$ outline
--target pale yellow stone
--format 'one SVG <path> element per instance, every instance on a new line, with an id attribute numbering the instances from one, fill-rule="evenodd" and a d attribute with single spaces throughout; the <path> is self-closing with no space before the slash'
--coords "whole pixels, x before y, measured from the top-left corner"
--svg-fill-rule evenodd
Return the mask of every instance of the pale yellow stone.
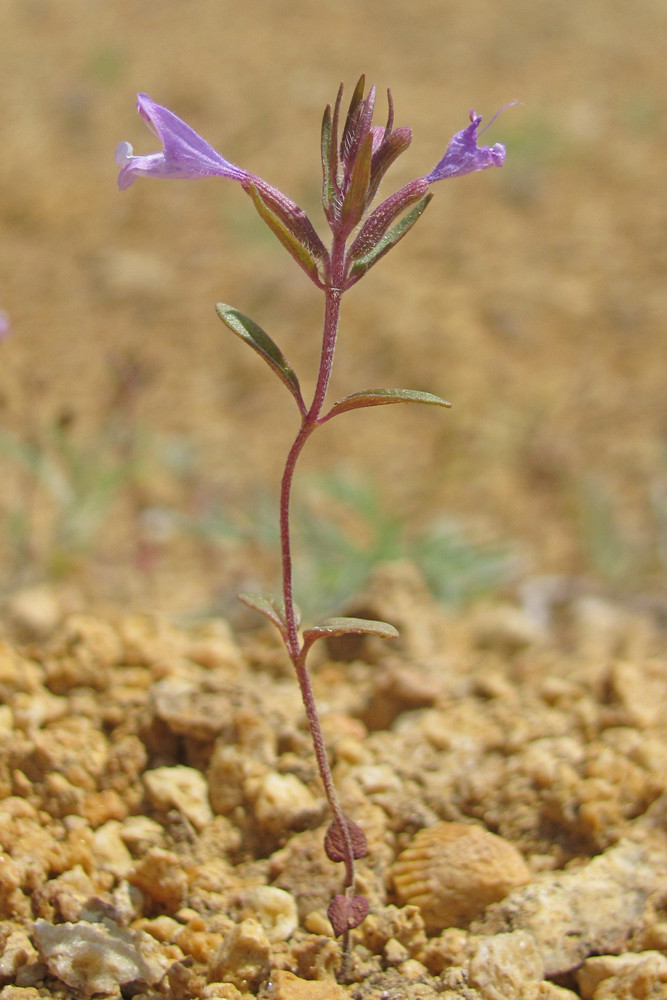
<path id="1" fill-rule="evenodd" d="M 165 766 L 144 772 L 143 779 L 148 799 L 157 809 L 164 810 L 175 808 L 179 810 L 199 832 L 214 818 L 208 798 L 208 786 L 204 775 L 197 769 L 181 765 L 169 767 Z"/>
<path id="2" fill-rule="evenodd" d="M 209 965 L 208 979 L 232 984 L 242 991 L 254 991 L 269 977 L 271 948 L 269 940 L 264 929 L 257 920 L 247 919 L 234 927 L 226 936 L 216 951 Z"/>
<path id="3" fill-rule="evenodd" d="M 273 973 L 269 990 L 269 1000 L 349 1000 L 349 994 L 339 985 L 331 980 L 317 981 L 303 980 L 288 971 L 281 970 Z"/>

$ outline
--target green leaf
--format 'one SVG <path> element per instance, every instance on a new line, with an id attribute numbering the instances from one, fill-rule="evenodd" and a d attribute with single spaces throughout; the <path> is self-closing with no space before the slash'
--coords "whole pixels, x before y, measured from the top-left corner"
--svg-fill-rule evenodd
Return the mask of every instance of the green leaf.
<path id="1" fill-rule="evenodd" d="M 383 389 L 364 390 L 345 397 L 334 405 L 324 417 L 320 418 L 319 423 L 323 423 L 335 416 L 347 411 L 360 408 L 398 403 L 413 402 L 448 407 L 452 405 L 442 398 L 424 391 L 394 388 Z"/>
<path id="2" fill-rule="evenodd" d="M 301 413 L 305 415 L 306 409 L 301 392 L 298 378 L 280 350 L 269 336 L 259 325 L 236 309 L 223 303 L 218 303 L 215 308 L 218 315 L 228 328 L 253 348 L 267 363 L 287 387 L 294 397 Z"/>
<path id="3" fill-rule="evenodd" d="M 270 594 L 254 593 L 242 593 L 237 596 L 240 601 L 273 623 L 284 636 L 287 630 L 285 614 L 285 608 L 283 599 Z M 295 606 L 296 623 L 299 627 L 301 617 L 299 609 Z"/>
<path id="4" fill-rule="evenodd" d="M 350 634 L 364 634 L 375 635 L 385 638 L 398 638 L 399 634 L 396 628 L 390 624 L 382 621 L 370 620 L 347 617 L 336 617 L 326 619 L 321 623 L 304 630 L 303 637 L 303 653 L 318 639 L 334 636 L 340 636 Z"/>
<path id="5" fill-rule="evenodd" d="M 262 196 L 256 184 L 250 183 L 244 188 L 250 196 L 257 211 L 282 244 L 318 287 L 322 287 L 319 275 L 318 260 L 325 260 L 328 254 L 307 217 L 300 209 L 298 214 L 290 217 L 288 212 L 281 211 L 281 206 L 276 202 L 272 205 L 268 204 L 267 198 Z"/>
<path id="6" fill-rule="evenodd" d="M 349 277 L 356 280 L 372 267 L 375 263 L 398 243 L 409 231 L 418 220 L 432 198 L 432 194 L 427 194 L 396 225 L 392 227 L 372 249 L 362 257 L 355 261 L 350 269 Z M 347 288 L 353 282 L 348 282 Z"/>

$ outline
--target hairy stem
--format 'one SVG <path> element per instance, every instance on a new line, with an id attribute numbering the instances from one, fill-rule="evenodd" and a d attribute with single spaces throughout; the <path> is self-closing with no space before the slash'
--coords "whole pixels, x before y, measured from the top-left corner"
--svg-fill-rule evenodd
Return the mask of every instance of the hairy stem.
<path id="1" fill-rule="evenodd" d="M 285 642 L 288 653 L 295 667 L 313 743 L 318 768 L 329 805 L 340 831 L 345 851 L 345 889 L 352 893 L 354 889 L 354 857 L 353 848 L 345 817 L 336 792 L 329 764 L 306 661 L 306 651 L 300 643 L 294 603 L 290 523 L 290 499 L 296 463 L 307 440 L 317 426 L 324 403 L 332 369 L 337 335 L 345 264 L 345 243 L 334 236 L 331 257 L 331 265 L 325 288 L 325 307 L 322 346 L 318 376 L 312 403 L 302 420 L 302 424 L 288 455 L 282 479 L 280 497 L 280 530 L 283 592 L 286 631 Z"/>

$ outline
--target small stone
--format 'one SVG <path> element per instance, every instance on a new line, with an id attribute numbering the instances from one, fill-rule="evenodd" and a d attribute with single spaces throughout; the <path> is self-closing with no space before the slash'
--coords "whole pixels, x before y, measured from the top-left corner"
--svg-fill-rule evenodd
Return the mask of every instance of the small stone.
<path id="1" fill-rule="evenodd" d="M 479 989 L 485 1000 L 505 1000 L 509 997 L 522 997 L 528 994 L 527 985 L 536 986 L 538 982 L 544 978 L 544 967 L 534 939 L 526 932 L 519 931 L 475 940 L 473 944 L 475 951 L 469 963 L 470 984 Z"/>
<path id="2" fill-rule="evenodd" d="M 89 997 L 96 993 L 117 994 L 119 986 L 131 982 L 152 985 L 159 982 L 171 961 L 161 954 L 150 937 L 139 931 L 131 931 L 120 928 L 108 920 L 94 924 L 86 922 L 65 923 L 54 926 L 43 920 L 36 920 L 34 927 L 34 936 L 41 956 L 48 966 L 49 972 L 67 985 Z"/>
<path id="3" fill-rule="evenodd" d="M 323 799 L 316 798 L 305 785 L 294 775 L 270 771 L 257 781 L 247 781 L 247 792 L 254 802 L 254 816 L 259 826 L 268 833 L 278 835 L 290 830 L 302 830 L 314 825 L 320 819 L 325 804 Z"/>
<path id="4" fill-rule="evenodd" d="M 102 870 L 111 872 L 117 878 L 125 878 L 131 869 L 133 862 L 132 856 L 121 836 L 123 826 L 118 820 L 109 820 L 94 831 L 92 842 L 92 852 L 95 859 Z"/>
<path id="5" fill-rule="evenodd" d="M 208 786 L 204 775 L 196 769 L 182 765 L 160 767 L 144 773 L 143 779 L 149 801 L 157 809 L 165 811 L 176 807 L 190 822 L 198 832 L 214 819 L 208 797 Z"/>
<path id="6" fill-rule="evenodd" d="M 349 1000 L 349 995 L 345 989 L 333 981 L 309 981 L 301 979 L 288 971 L 280 970 L 272 975 L 272 983 L 268 994 L 269 1000 Z"/>
<path id="7" fill-rule="evenodd" d="M 173 912 L 179 908 L 187 890 L 187 877 L 182 868 L 182 859 L 175 853 L 157 848 L 151 848 L 129 877 L 130 882 L 151 898 Z"/>
<path id="8" fill-rule="evenodd" d="M 634 954 L 606 955 L 589 958 L 577 972 L 577 980 L 583 1000 L 621 1000 L 626 997 L 630 1000 L 652 1000 L 667 996 L 667 957 L 658 951 L 646 951 Z"/>
<path id="9" fill-rule="evenodd" d="M 223 983 L 213 982 L 205 986 L 201 993 L 202 1000 L 245 1000 L 247 994 L 242 992 L 235 986 L 230 983 Z"/>
<path id="10" fill-rule="evenodd" d="M 234 927 L 227 935 L 215 953 L 209 965 L 208 972 L 208 981 L 218 981 L 230 983 L 242 991 L 254 991 L 269 977 L 271 946 L 265 931 L 258 921 L 247 919 Z"/>
<path id="11" fill-rule="evenodd" d="M 164 828 L 154 820 L 146 816 L 133 816 L 127 818 L 122 825 L 120 836 L 134 857 L 142 857 L 150 848 L 155 847 L 159 848 L 164 846 L 166 841 Z"/>
<path id="12" fill-rule="evenodd" d="M 20 969 L 37 958 L 37 953 L 24 929 L 9 925 L 6 938 L 0 940 L 2 949 L 0 955 L 0 980 L 15 980 Z"/>
<path id="13" fill-rule="evenodd" d="M 43 641 L 55 630 L 73 602 L 73 596 L 48 585 L 39 585 L 25 588 L 14 593 L 7 602 L 6 613 L 13 630 L 22 641 Z"/>
<path id="14" fill-rule="evenodd" d="M 36 987 L 27 987 L 8 985 L 0 989 L 0 1000 L 42 1000 L 43 995 Z"/>
<path id="15" fill-rule="evenodd" d="M 496 650 L 507 655 L 513 655 L 524 649 L 543 643 L 545 639 L 545 632 L 535 620 L 523 609 L 510 604 L 496 604 L 479 608 L 471 624 L 476 643 L 479 648 Z"/>
<path id="16" fill-rule="evenodd" d="M 192 737 L 200 741 L 213 740 L 223 732 L 233 733 L 233 724 L 234 702 L 238 700 L 238 690 L 230 684 L 220 690 L 212 691 L 204 690 L 198 685 L 178 677 L 166 677 L 155 684 L 151 691 L 151 701 L 156 716 L 164 722 L 174 734 Z"/>
<path id="17" fill-rule="evenodd" d="M 298 915 L 296 903 L 292 895 L 282 889 L 272 886 L 260 886 L 249 890 L 243 894 L 243 901 L 245 908 L 249 909 L 261 924 L 270 942 L 287 941 L 298 926 Z"/>
<path id="18" fill-rule="evenodd" d="M 405 962 L 409 959 L 409 953 L 406 947 L 394 938 L 390 938 L 385 945 L 384 950 L 384 956 L 388 965 L 398 966 Z"/>

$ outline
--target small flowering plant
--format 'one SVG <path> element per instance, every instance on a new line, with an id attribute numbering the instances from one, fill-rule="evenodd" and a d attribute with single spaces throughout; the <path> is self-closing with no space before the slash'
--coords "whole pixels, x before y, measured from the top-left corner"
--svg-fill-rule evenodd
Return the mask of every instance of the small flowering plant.
<path id="1" fill-rule="evenodd" d="M 367 899 L 355 892 L 355 860 L 366 855 L 366 839 L 361 827 L 346 815 L 337 796 L 326 753 L 306 660 L 311 645 L 321 638 L 352 633 L 397 637 L 397 630 L 389 623 L 342 617 L 330 618 L 301 630 L 299 610 L 294 602 L 290 526 L 290 502 L 295 465 L 307 440 L 316 429 L 344 412 L 367 407 L 410 402 L 449 407 L 448 402 L 428 392 L 402 388 L 362 389 L 327 406 L 326 397 L 334 359 L 342 294 L 355 284 L 406 235 L 422 215 L 432 196 L 430 189 L 435 182 L 504 164 L 505 148 L 501 145 L 478 146 L 480 117 L 471 111 L 469 125 L 453 136 L 443 157 L 427 175 L 411 181 L 373 208 L 382 178 L 397 158 L 410 145 L 412 134 L 409 127 L 395 127 L 392 97 L 388 90 L 388 114 L 385 126 L 374 126 L 375 87 L 366 93 L 363 75 L 356 85 L 344 120 L 341 114 L 342 84 L 334 104 L 326 107 L 321 128 L 322 204 L 331 236 L 327 247 L 304 211 L 287 196 L 257 176 L 226 160 L 175 114 L 140 93 L 137 109 L 163 145 L 162 152 L 135 156 L 129 143 L 121 142 L 117 148 L 118 188 L 127 189 L 138 177 L 193 178 L 216 176 L 237 181 L 251 198 L 257 212 L 324 297 L 324 316 L 319 371 L 312 401 L 305 402 L 296 373 L 274 341 L 257 323 L 229 305 L 217 304 L 217 313 L 225 325 L 258 353 L 291 393 L 299 413 L 299 428 L 286 460 L 280 492 L 280 527 L 282 570 L 282 595 L 244 594 L 239 598 L 274 624 L 280 633 L 298 678 L 321 778 L 333 817 L 324 841 L 328 858 L 344 863 L 343 892 L 333 897 L 327 912 L 335 933 L 342 936 L 345 952 L 349 944 L 349 933 L 368 913 Z"/>

